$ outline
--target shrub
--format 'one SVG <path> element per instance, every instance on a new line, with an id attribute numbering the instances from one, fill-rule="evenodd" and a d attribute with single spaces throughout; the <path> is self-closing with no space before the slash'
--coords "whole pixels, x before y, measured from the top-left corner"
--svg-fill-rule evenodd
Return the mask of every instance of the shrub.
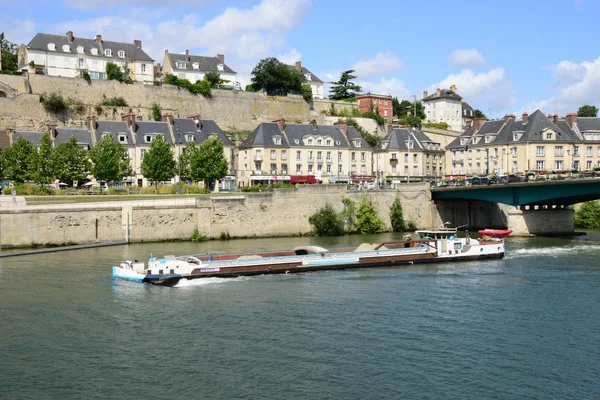
<path id="1" fill-rule="evenodd" d="M 384 125 L 385 123 L 385 119 L 375 111 L 368 111 L 364 113 L 363 112 L 362 117 L 367 118 L 373 119 L 374 120 L 380 125 Z"/>
<path id="2" fill-rule="evenodd" d="M 265 185 L 257 184 L 259 185 L 246 186 L 242 188 L 242 192 L 256 192 L 273 191 L 273 189 L 296 189 L 295 185 L 282 182 L 280 182 L 273 184 Z"/>
<path id="3" fill-rule="evenodd" d="M 44 95 L 40 95 L 40 100 L 46 112 L 54 114 L 57 114 L 66 110 L 67 110 L 68 106 L 66 102 L 62 96 L 58 94 L 53 93 L 48 96 Z"/>
<path id="4" fill-rule="evenodd" d="M 309 217 L 309 222 L 313 229 L 314 234 L 318 236 L 339 236 L 344 234 L 344 228 L 342 219 L 340 215 L 336 213 L 331 204 L 327 203 L 324 207 L 320 208 L 317 212 Z"/>
<path id="5" fill-rule="evenodd" d="M 116 97 L 106 98 L 103 94 L 103 99 L 102 104 L 103 106 L 122 107 L 126 107 L 129 105 L 128 104 L 123 97 Z"/>
<path id="6" fill-rule="evenodd" d="M 153 103 L 152 106 L 152 116 L 155 122 L 156 121 L 161 121 L 162 119 L 162 115 L 160 106 L 156 103 Z"/>
<path id="7" fill-rule="evenodd" d="M 416 223 L 414 221 L 410 220 L 406 223 L 406 230 L 409 231 L 414 231 L 418 229 Z"/>
<path id="8" fill-rule="evenodd" d="M 422 123 L 423 128 L 424 127 L 428 127 L 440 129 L 447 130 L 449 129 L 449 125 L 445 122 L 440 122 L 436 123 Z"/>
<path id="9" fill-rule="evenodd" d="M 350 233 L 354 232 L 356 205 L 355 201 L 347 197 L 343 197 L 342 201 L 344 205 L 344 208 L 341 214 L 342 219 L 344 226 L 346 232 Z"/>
<path id="10" fill-rule="evenodd" d="M 590 201 L 582 204 L 579 209 L 575 211 L 574 222 L 574 226 L 577 228 L 595 229 L 600 228 L 600 203 L 597 201 Z"/>
<path id="11" fill-rule="evenodd" d="M 390 217 L 392 229 L 393 232 L 406 232 L 406 224 L 404 220 L 403 214 L 403 210 L 400 199 L 400 196 L 397 194 L 390 208 Z"/>
<path id="12" fill-rule="evenodd" d="M 51 195 L 56 194 L 54 190 L 48 186 L 41 186 L 26 184 L 19 184 L 11 187 L 6 187 L 2 190 L 2 194 L 9 195 L 13 192 L 11 191 L 15 189 L 16 195 L 23 196 L 32 196 L 30 195 L 39 196 Z"/>
<path id="13" fill-rule="evenodd" d="M 84 70 L 83 70 L 81 71 L 80 72 L 80 77 L 85 80 L 88 84 L 91 83 L 91 77 L 88 71 Z"/>
<path id="14" fill-rule="evenodd" d="M 228 231 L 225 231 L 220 233 L 220 240 L 230 240 L 231 238 L 231 237 Z"/>
<path id="15" fill-rule="evenodd" d="M 356 218 L 355 229 L 356 233 L 367 234 L 379 233 L 385 231 L 385 227 L 376 210 L 374 203 L 363 194 L 361 201 L 356 212 Z"/>
<path id="16" fill-rule="evenodd" d="M 191 94 L 199 94 L 209 97 L 211 94 L 211 87 L 212 85 L 210 81 L 206 79 L 196 81 L 193 85 L 188 79 L 180 79 L 174 75 L 170 74 L 166 74 L 163 80 L 163 83 L 173 85 L 179 88 L 184 88 L 188 90 Z"/>
<path id="17" fill-rule="evenodd" d="M 194 184 L 182 183 L 181 185 L 181 189 L 180 193 L 185 194 L 206 194 L 210 193 L 210 189 L 203 187 L 198 186 L 200 185 Z M 176 194 L 177 192 L 177 184 L 169 186 L 171 195 L 172 194 Z"/>
<path id="18" fill-rule="evenodd" d="M 312 87 L 311 89 L 310 85 L 302 85 L 301 89 L 302 95 L 304 100 L 308 102 L 312 100 L 313 98 Z"/>
<path id="19" fill-rule="evenodd" d="M 206 241 L 206 237 L 199 232 L 198 228 L 195 228 L 191 236 L 190 240 L 193 242 L 201 242 Z"/>

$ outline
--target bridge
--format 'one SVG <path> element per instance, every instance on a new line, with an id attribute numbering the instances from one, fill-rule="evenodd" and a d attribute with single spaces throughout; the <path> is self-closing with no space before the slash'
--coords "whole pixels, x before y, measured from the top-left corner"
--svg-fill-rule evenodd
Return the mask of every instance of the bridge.
<path id="1" fill-rule="evenodd" d="M 534 234 L 566 234 L 574 232 L 573 211 L 568 206 L 573 204 L 600 199 L 600 178 L 579 178 L 575 179 L 554 180 L 484 185 L 432 188 L 432 198 L 437 204 L 446 200 L 455 200 L 457 205 L 464 204 L 471 200 L 478 200 L 515 206 L 507 214 L 507 228 L 512 229 L 514 233 L 523 235 Z M 464 199 L 465 203 L 459 201 Z"/>

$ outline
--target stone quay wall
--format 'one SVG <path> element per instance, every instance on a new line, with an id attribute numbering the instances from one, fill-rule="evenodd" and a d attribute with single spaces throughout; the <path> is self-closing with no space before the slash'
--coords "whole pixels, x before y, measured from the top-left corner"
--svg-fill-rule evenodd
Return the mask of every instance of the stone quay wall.
<path id="1" fill-rule="evenodd" d="M 201 234 L 211 238 L 218 238 L 223 231 L 234 237 L 252 237 L 289 236 L 309 233 L 311 228 L 307 218 L 328 202 L 339 212 L 343 209 L 342 198 L 347 197 L 359 202 L 363 193 L 346 190 L 345 186 L 327 185 L 313 186 L 300 186 L 298 190 L 282 189 L 267 193 L 249 193 L 224 196 L 211 196 L 172 200 L 172 204 L 167 200 L 151 205 L 147 201 L 110 203 L 89 203 L 61 205 L 0 207 L 0 243 L 4 246 L 29 246 L 33 244 L 90 243 L 125 240 L 128 226 L 131 242 L 144 242 L 177 239 L 188 240 L 196 227 Z M 432 226 L 435 213 L 432 206 L 431 195 L 427 184 L 411 184 L 399 191 L 371 191 L 365 193 L 375 204 L 379 213 L 386 225 L 390 225 L 390 207 L 396 195 L 400 196 L 404 211 L 405 219 L 413 221 L 419 226 L 428 227 Z"/>

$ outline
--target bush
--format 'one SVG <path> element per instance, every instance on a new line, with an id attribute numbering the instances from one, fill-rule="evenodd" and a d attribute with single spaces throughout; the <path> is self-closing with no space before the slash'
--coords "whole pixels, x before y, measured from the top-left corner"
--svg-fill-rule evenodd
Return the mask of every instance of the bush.
<path id="1" fill-rule="evenodd" d="M 180 79 L 174 75 L 170 74 L 166 74 L 163 80 L 163 83 L 173 85 L 179 88 L 184 88 L 188 90 L 191 94 L 200 94 L 209 97 L 211 94 L 211 87 L 212 85 L 210 81 L 206 79 L 196 81 L 193 85 L 188 79 Z"/>
<path id="2" fill-rule="evenodd" d="M 369 111 L 362 114 L 362 117 L 367 118 L 373 119 L 374 120 L 380 125 L 384 125 L 385 123 L 385 119 L 375 111 Z"/>
<path id="3" fill-rule="evenodd" d="M 600 228 L 600 203 L 597 201 L 591 201 L 583 203 L 575 212 L 574 221 L 574 226 L 577 228 L 591 229 L 595 229 Z"/>
<path id="4" fill-rule="evenodd" d="M 80 72 L 80 77 L 86 81 L 86 82 L 91 83 L 91 77 L 88 71 L 84 70 L 83 70 L 81 71 Z"/>
<path id="5" fill-rule="evenodd" d="M 231 237 L 228 231 L 225 231 L 220 233 L 220 240 L 230 240 L 231 238 Z"/>
<path id="6" fill-rule="evenodd" d="M 345 231 L 349 233 L 353 233 L 355 228 L 354 229 L 355 222 L 356 204 L 353 200 L 347 197 L 343 197 L 342 201 L 344 205 L 344 208 L 341 214 L 342 220 L 344 225 Z"/>
<path id="7" fill-rule="evenodd" d="M 156 121 L 161 121 L 162 119 L 162 115 L 160 106 L 156 103 L 153 103 L 152 106 L 152 116 L 155 122 Z"/>
<path id="8" fill-rule="evenodd" d="M 311 89 L 310 85 L 302 85 L 301 89 L 302 95 L 304 100 L 308 102 L 312 100 L 313 98 L 312 87 Z"/>
<path id="9" fill-rule="evenodd" d="M 409 231 L 416 231 L 418 228 L 415 222 L 409 220 L 406 224 L 406 230 Z"/>
<path id="10" fill-rule="evenodd" d="M 336 213 L 331 204 L 328 203 L 314 214 L 309 217 L 309 222 L 313 229 L 314 234 L 318 236 L 339 236 L 344 234 L 344 228 L 342 219 L 340 215 Z"/>
<path id="11" fill-rule="evenodd" d="M 296 189 L 295 185 L 282 182 L 280 182 L 273 184 L 265 185 L 257 184 L 259 185 L 246 186 L 242 188 L 242 192 L 256 192 L 273 191 L 273 189 Z"/>
<path id="12" fill-rule="evenodd" d="M 363 194 L 362 198 L 357 210 L 355 228 L 356 233 L 365 234 L 371 234 L 383 232 L 385 231 L 385 227 L 376 210 L 374 203 Z"/>
<path id="13" fill-rule="evenodd" d="M 210 193 L 210 189 L 203 187 L 198 186 L 200 185 L 194 184 L 182 183 L 181 185 L 181 189 L 180 193 L 185 194 L 206 194 Z M 176 194 L 177 192 L 177 184 L 170 186 L 171 194 Z"/>
<path id="14" fill-rule="evenodd" d="M 103 94 L 103 99 L 102 104 L 103 106 L 122 107 L 126 107 L 129 105 L 128 104 L 123 97 L 116 97 L 106 98 Z"/>
<path id="15" fill-rule="evenodd" d="M 62 96 L 58 94 L 53 93 L 48 96 L 44 95 L 40 95 L 40 100 L 46 112 L 54 114 L 57 114 L 64 111 L 68 109 L 68 105 Z"/>
<path id="16" fill-rule="evenodd" d="M 26 184 L 19 184 L 12 187 L 5 187 L 1 192 L 5 195 L 11 195 L 13 189 L 15 191 L 17 196 L 41 196 L 57 194 L 54 190 L 48 186 L 41 186 Z"/>
<path id="17" fill-rule="evenodd" d="M 191 236 L 190 240 L 193 242 L 202 242 L 207 240 L 206 237 L 199 232 L 198 228 L 195 228 Z"/>
<path id="18" fill-rule="evenodd" d="M 447 130 L 449 129 L 449 125 L 445 122 L 440 122 L 436 123 L 422 123 L 423 128 L 424 127 L 428 127 L 440 129 Z"/>
<path id="19" fill-rule="evenodd" d="M 403 214 L 403 210 L 400 199 L 400 196 L 397 194 L 390 208 L 390 217 L 392 229 L 393 232 L 406 232 L 406 224 L 404 220 Z"/>

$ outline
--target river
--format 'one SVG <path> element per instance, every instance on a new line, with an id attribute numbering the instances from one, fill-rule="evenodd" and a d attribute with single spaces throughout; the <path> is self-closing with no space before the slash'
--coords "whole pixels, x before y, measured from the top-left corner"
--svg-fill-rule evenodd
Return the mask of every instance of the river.
<path id="1" fill-rule="evenodd" d="M 299 398 L 322 399 L 448 399 L 600 399 L 600 234 L 572 239 L 544 238 L 508 238 L 506 259 L 492 261 L 235 278 L 198 280 L 170 289 L 111 279 L 111 266 L 123 259 L 145 259 L 151 255 L 243 252 L 291 248 L 298 244 L 343 245 L 394 238 L 391 234 L 367 237 L 257 239 L 195 243 L 142 244 L 0 259 L 0 399 L 282 399 Z"/>

